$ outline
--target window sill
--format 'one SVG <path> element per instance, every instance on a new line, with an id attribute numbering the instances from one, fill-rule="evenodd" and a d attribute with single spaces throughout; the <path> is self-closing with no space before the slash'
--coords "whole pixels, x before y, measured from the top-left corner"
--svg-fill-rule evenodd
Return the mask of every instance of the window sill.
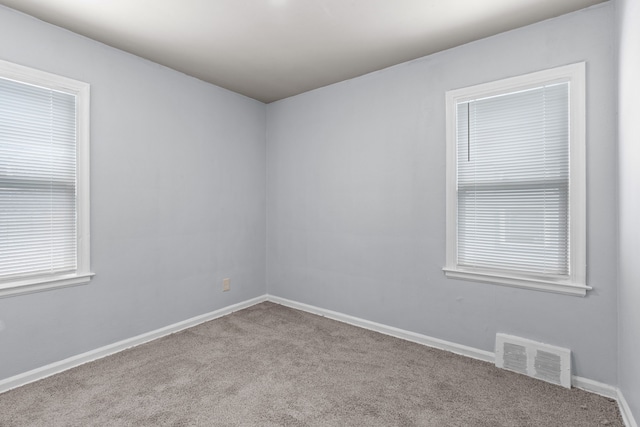
<path id="1" fill-rule="evenodd" d="M 592 289 L 591 286 L 571 284 L 532 278 L 517 277 L 496 273 L 470 271 L 444 267 L 443 270 L 447 278 L 452 278 L 494 284 L 504 286 L 514 287 L 577 296 L 585 296 L 587 291 Z"/>
<path id="2" fill-rule="evenodd" d="M 19 280 L 5 283 L 0 283 L 0 298 L 10 297 L 20 295 L 50 290 L 65 287 L 87 284 L 95 274 L 93 273 L 83 273 L 81 274 L 70 274 L 57 276 L 43 277 Z"/>

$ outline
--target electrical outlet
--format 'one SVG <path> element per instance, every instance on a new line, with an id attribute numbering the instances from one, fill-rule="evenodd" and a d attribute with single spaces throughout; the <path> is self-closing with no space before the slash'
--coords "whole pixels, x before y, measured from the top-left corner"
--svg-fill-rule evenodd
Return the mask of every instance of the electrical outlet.
<path id="1" fill-rule="evenodd" d="M 223 291 L 230 291 L 230 278 L 224 278 L 223 281 Z"/>

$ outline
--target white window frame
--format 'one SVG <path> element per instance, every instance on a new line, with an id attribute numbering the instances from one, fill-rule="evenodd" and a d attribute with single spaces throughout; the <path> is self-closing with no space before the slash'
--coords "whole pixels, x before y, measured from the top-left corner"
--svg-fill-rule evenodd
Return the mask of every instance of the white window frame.
<path id="1" fill-rule="evenodd" d="M 448 278 L 459 279 L 573 295 L 584 296 L 591 287 L 586 285 L 586 175 L 585 156 L 586 134 L 585 83 L 585 63 L 582 62 L 519 76 L 450 91 L 446 93 L 446 130 L 447 152 L 446 197 L 446 264 L 443 270 Z M 570 127 L 569 146 L 570 167 L 569 174 L 569 216 L 570 274 L 566 277 L 538 277 L 493 269 L 468 268 L 457 264 L 457 219 L 458 215 L 457 198 L 457 154 L 456 131 L 456 105 L 462 102 L 524 90 L 567 81 L 570 82 L 569 105 L 569 123 Z"/>
<path id="2" fill-rule="evenodd" d="M 90 181 L 89 141 L 90 131 L 90 88 L 89 84 L 61 76 L 0 60 L 0 77 L 23 83 L 34 85 L 68 93 L 76 96 L 76 202 L 77 268 L 74 273 L 20 278 L 8 281 L 0 281 L 0 297 L 6 297 L 89 283 L 94 274 L 90 272 Z"/>

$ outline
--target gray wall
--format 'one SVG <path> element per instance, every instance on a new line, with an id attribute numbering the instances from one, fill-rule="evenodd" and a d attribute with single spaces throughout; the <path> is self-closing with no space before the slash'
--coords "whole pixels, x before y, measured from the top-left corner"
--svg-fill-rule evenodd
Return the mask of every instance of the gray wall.
<path id="1" fill-rule="evenodd" d="M 640 272 L 640 222 L 640 128 L 638 100 L 640 99 L 640 84 L 638 80 L 640 73 L 640 7 L 640 0 L 618 0 L 616 4 L 617 9 L 619 46 L 619 204 L 619 259 L 619 385 L 634 414 L 635 420 L 640 421 Z"/>
<path id="2" fill-rule="evenodd" d="M 609 384 L 617 383 L 617 318 L 616 101 L 614 7 L 608 3 L 493 37 L 267 105 L 267 290 L 271 294 L 492 352 L 497 332 L 504 332 L 572 349 L 575 374 Z M 445 261 L 445 91 L 579 61 L 587 61 L 588 283 L 595 288 L 584 298 L 446 279 L 441 271 Z"/>
<path id="3" fill-rule="evenodd" d="M 2 7 L 0 7 L 0 58 L 91 83 L 91 222 L 92 270 L 97 274 L 90 285 L 0 299 L 0 379 L 263 294 L 265 290 L 265 105 L 221 89 Z M 222 293 L 222 277 L 231 277 L 231 292 Z"/>

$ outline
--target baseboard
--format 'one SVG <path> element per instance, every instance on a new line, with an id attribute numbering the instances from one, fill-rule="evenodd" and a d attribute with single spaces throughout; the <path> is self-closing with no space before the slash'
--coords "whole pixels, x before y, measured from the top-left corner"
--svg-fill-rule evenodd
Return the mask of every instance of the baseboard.
<path id="1" fill-rule="evenodd" d="M 624 396 L 620 390 L 618 391 L 617 399 L 622 417 L 626 427 L 639 427 Z"/>
<path id="2" fill-rule="evenodd" d="M 0 393 L 50 376 L 121 351 L 200 324 L 232 313 L 259 303 L 266 301 L 266 294 L 249 300 L 232 305 L 201 315 L 152 331 L 102 347 L 56 362 L 26 372 L 15 376 L 0 380 Z"/>
<path id="3" fill-rule="evenodd" d="M 628 427 L 639 427 L 623 394 L 619 388 L 606 384 L 577 376 L 572 376 L 572 385 L 577 388 L 609 398 L 614 399 L 618 402 L 619 409 L 625 426 Z"/>
<path id="4" fill-rule="evenodd" d="M 619 391 L 616 387 L 603 383 L 574 375 L 572 378 L 572 386 L 589 392 L 613 399 L 617 399 Z"/>
<path id="5" fill-rule="evenodd" d="M 262 296 L 232 305 L 127 339 L 35 369 L 0 381 L 0 393 L 44 378 L 127 349 L 232 313 L 265 301 L 269 301 L 285 306 L 314 314 L 416 343 L 476 359 L 495 363 L 495 353 L 404 330 L 318 307 L 267 294 Z M 593 393 L 617 400 L 626 427 L 638 427 L 630 408 L 621 391 L 616 387 L 578 376 L 572 376 L 572 386 Z"/>
<path id="6" fill-rule="evenodd" d="M 572 376 L 572 385 L 577 388 L 615 400 L 618 402 L 619 409 L 624 423 L 626 427 L 639 427 L 623 394 L 619 388 L 606 384 L 577 376 Z"/>
<path id="7" fill-rule="evenodd" d="M 427 346 L 447 351 L 472 358 L 494 363 L 495 359 L 495 353 L 478 349 L 412 332 L 378 323 L 302 303 L 271 295 L 267 295 L 267 300 L 275 303 L 321 316 L 395 337 Z"/>

